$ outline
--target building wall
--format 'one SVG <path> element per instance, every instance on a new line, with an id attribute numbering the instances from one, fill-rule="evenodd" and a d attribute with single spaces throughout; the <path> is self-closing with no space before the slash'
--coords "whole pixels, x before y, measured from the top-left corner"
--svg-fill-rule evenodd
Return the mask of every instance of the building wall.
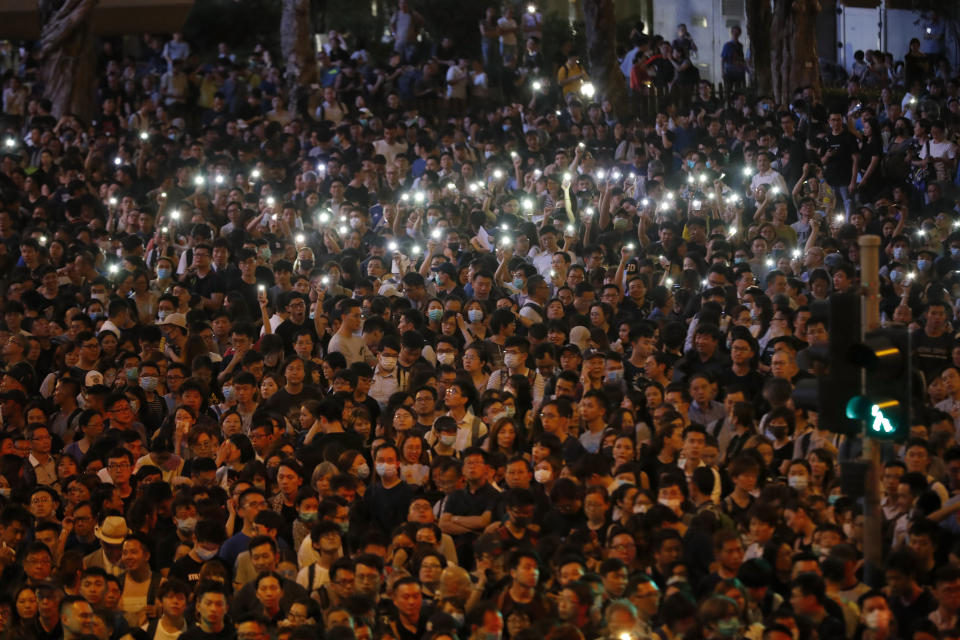
<path id="1" fill-rule="evenodd" d="M 655 2 L 654 7 L 654 32 L 673 39 L 676 35 L 677 24 L 685 23 L 698 48 L 698 53 L 694 61 L 699 68 L 701 77 L 717 83 L 721 80 L 720 52 L 723 46 L 730 38 L 729 31 L 732 26 L 737 25 L 743 29 L 741 40 L 749 56 L 749 39 L 747 34 L 745 10 L 743 0 L 674 0 L 670 2 Z"/>

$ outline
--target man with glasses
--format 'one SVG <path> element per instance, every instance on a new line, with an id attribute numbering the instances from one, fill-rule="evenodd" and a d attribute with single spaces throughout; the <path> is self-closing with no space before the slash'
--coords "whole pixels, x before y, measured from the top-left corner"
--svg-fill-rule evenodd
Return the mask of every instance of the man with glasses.
<path id="1" fill-rule="evenodd" d="M 125 504 L 133 499 L 133 490 L 130 482 L 134 461 L 133 455 L 125 447 L 119 446 L 111 450 L 107 459 L 107 477 L 103 479 L 103 472 L 101 471 L 101 479 L 110 481 L 118 491 Z M 129 402 L 127 402 L 127 411 L 129 411 Z"/>
<path id="2" fill-rule="evenodd" d="M 96 365 L 100 358 L 100 345 L 95 335 L 90 331 L 82 331 L 76 335 L 76 341 L 79 346 L 79 360 L 75 366 L 81 373 L 78 377 L 83 377 L 86 373 L 95 369 Z"/>
<path id="3" fill-rule="evenodd" d="M 31 467 L 28 471 L 28 475 L 25 479 L 29 484 L 36 483 L 45 486 L 51 486 L 57 483 L 56 462 L 50 454 L 52 445 L 52 438 L 48 429 L 45 424 L 30 424 L 27 429 L 27 435 L 31 448 L 31 452 L 27 459 Z"/>
<path id="4" fill-rule="evenodd" d="M 100 547 L 95 534 L 95 528 L 96 522 L 90 502 L 85 501 L 75 505 L 71 518 L 73 526 L 70 534 L 67 538 L 64 547 L 65 551 L 78 550 L 84 555 L 94 552 Z M 67 491 L 69 496 L 84 489 L 76 483 L 71 483 L 70 487 Z"/>
<path id="5" fill-rule="evenodd" d="M 145 430 L 142 424 L 136 421 L 136 418 L 129 400 L 123 393 L 112 393 L 107 399 L 105 403 L 105 407 L 109 421 L 108 429 L 116 429 L 120 431 L 131 431 L 136 433 L 140 438 L 142 442 L 146 443 L 147 439 Z"/>
<path id="6" fill-rule="evenodd" d="M 212 262 L 213 248 L 210 244 L 200 243 L 193 250 L 193 263 L 187 270 L 184 283 L 191 291 L 199 296 L 205 309 L 209 311 L 217 311 L 222 306 L 225 289 L 221 274 L 214 270 Z"/>
<path id="7" fill-rule="evenodd" d="M 634 577 L 629 581 L 623 594 L 636 608 L 639 620 L 638 627 L 640 631 L 640 637 L 654 637 L 652 622 L 658 613 L 661 599 L 661 592 L 657 585 L 649 576 L 642 574 Z"/>
<path id="8" fill-rule="evenodd" d="M 280 304 L 284 307 L 287 317 L 276 328 L 274 333 L 282 338 L 286 355 L 294 354 L 295 335 L 304 330 L 309 331 L 313 344 L 319 342 L 314 323 L 309 321 L 308 311 L 309 303 L 309 297 L 294 291 L 282 295 Z"/>
<path id="9" fill-rule="evenodd" d="M 246 549 L 251 539 L 258 535 L 255 520 L 258 513 L 269 507 L 264 493 L 258 489 L 248 489 L 242 493 L 237 501 L 237 515 L 242 519 L 243 525 L 241 530 L 228 539 L 220 548 L 219 557 L 226 562 L 228 567 L 234 567 L 238 555 Z"/>

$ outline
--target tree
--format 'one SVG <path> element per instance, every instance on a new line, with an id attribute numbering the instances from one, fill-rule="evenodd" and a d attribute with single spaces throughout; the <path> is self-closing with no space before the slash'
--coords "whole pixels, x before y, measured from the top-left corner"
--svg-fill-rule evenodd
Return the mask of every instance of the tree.
<path id="1" fill-rule="evenodd" d="M 92 13 L 99 0 L 39 0 L 38 7 L 42 26 L 39 45 L 39 55 L 41 63 L 41 78 L 44 84 L 44 95 L 52 101 L 54 117 L 59 118 L 65 113 L 73 113 L 89 123 L 96 115 L 96 90 L 97 86 L 95 38 L 92 29 Z"/>
<path id="2" fill-rule="evenodd" d="M 283 0 L 280 28 L 281 38 L 281 51 L 287 71 L 287 80 L 291 89 L 307 86 L 312 80 L 316 67 L 311 36 L 311 5 L 310 0 Z M 290 92 L 292 98 L 296 95 L 294 91 Z M 297 105 L 290 105 L 295 109 Z"/>
<path id="3" fill-rule="evenodd" d="M 617 62 L 616 51 L 616 21 L 614 9 L 614 0 L 584 0 L 583 5 L 587 50 L 591 76 L 598 86 L 598 90 L 612 103 L 616 112 L 623 114 L 626 108 L 626 91 L 625 80 Z"/>
<path id="4" fill-rule="evenodd" d="M 747 33 L 750 40 L 751 59 L 755 84 L 758 95 L 770 95 L 772 90 L 771 41 L 771 13 L 770 0 L 747 0 L 746 6 L 747 20 Z"/>
<path id="5" fill-rule="evenodd" d="M 773 97 L 775 102 L 783 104 L 789 103 L 794 90 L 801 87 L 809 86 L 818 100 L 821 94 L 821 82 L 815 29 L 817 16 L 821 9 L 819 0 L 774 0 L 771 40 L 774 44 L 771 59 Z"/>

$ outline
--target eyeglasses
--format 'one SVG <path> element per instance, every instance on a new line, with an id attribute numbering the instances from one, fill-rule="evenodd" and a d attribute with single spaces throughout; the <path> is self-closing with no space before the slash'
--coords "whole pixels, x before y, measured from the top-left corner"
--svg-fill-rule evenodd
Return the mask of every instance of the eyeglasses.
<path id="1" fill-rule="evenodd" d="M 112 463 L 107 466 L 111 470 L 123 470 L 131 468 L 131 464 L 128 462 L 121 463 Z"/>

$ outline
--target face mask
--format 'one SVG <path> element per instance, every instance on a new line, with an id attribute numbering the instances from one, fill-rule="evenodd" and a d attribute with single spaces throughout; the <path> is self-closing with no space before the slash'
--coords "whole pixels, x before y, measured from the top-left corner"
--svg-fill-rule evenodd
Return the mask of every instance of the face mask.
<path id="1" fill-rule="evenodd" d="M 747 261 L 744 257 L 740 256 L 741 257 L 735 257 L 734 259 L 734 263 L 737 264 L 741 264 Z"/>
<path id="2" fill-rule="evenodd" d="M 355 230 L 356 229 L 360 227 L 360 222 L 361 222 L 359 218 L 350 218 L 349 220 L 349 224 L 350 228 Z"/>
<path id="3" fill-rule="evenodd" d="M 507 405 L 504 409 L 506 416 L 511 418 L 515 416 L 516 411 L 515 407 Z"/>
<path id="4" fill-rule="evenodd" d="M 455 622 L 458 627 L 462 627 L 465 621 L 465 617 L 463 613 L 457 612 L 453 612 L 448 614 L 452 618 L 453 618 Z"/>
<path id="5" fill-rule="evenodd" d="M 897 260 L 902 260 L 904 252 L 904 247 L 900 246 L 893 247 L 893 257 Z"/>
<path id="6" fill-rule="evenodd" d="M 438 217 L 436 216 L 427 216 L 426 221 L 427 219 L 427 222 L 430 227 L 434 227 L 438 221 Z"/>
<path id="7" fill-rule="evenodd" d="M 141 386 L 145 391 L 152 392 L 157 388 L 159 380 L 157 377 L 151 376 L 141 377 Z"/>
<path id="8" fill-rule="evenodd" d="M 377 475 L 384 479 L 388 479 L 393 478 L 396 474 L 396 467 L 392 465 L 388 465 L 387 463 L 379 463 L 375 464 Z"/>
<path id="9" fill-rule="evenodd" d="M 843 258 L 841 254 L 837 253 L 831 253 L 824 257 L 824 261 L 825 265 L 831 268 L 835 268 L 839 266 L 843 262 Z"/>
<path id="10" fill-rule="evenodd" d="M 308 512 L 302 512 L 298 515 L 302 521 L 306 523 L 311 523 L 317 520 L 318 513 L 314 511 L 310 511 Z"/>
<path id="11" fill-rule="evenodd" d="M 901 272 L 895 270 L 890 272 L 890 280 L 894 283 L 898 283 L 902 281 L 903 276 Z"/>
<path id="12" fill-rule="evenodd" d="M 460 243 L 449 243 L 448 245 L 448 249 L 452 252 L 457 253 L 455 252 L 459 252 L 460 247 Z"/>
<path id="13" fill-rule="evenodd" d="M 629 220 L 622 218 L 616 218 L 613 225 L 615 231 L 626 231 L 629 227 Z"/>
<path id="14" fill-rule="evenodd" d="M 885 629 L 889 627 L 891 616 L 891 612 L 888 610 L 876 609 L 864 615 L 864 622 L 867 627 L 874 630 L 881 629 Z"/>
<path id="15" fill-rule="evenodd" d="M 517 368 L 522 365 L 523 359 L 521 355 L 517 354 L 505 354 L 504 359 L 504 365 L 509 369 L 513 369 Z"/>
<path id="16" fill-rule="evenodd" d="M 788 485 L 792 488 L 796 490 L 801 491 L 806 489 L 808 485 L 808 478 L 805 476 L 788 476 Z"/>
<path id="17" fill-rule="evenodd" d="M 695 166 L 695 161 L 691 159 L 692 160 L 687 160 L 686 162 L 688 169 L 693 169 Z"/>
<path id="18" fill-rule="evenodd" d="M 670 498 L 660 498 L 658 502 L 674 511 L 678 510 L 682 503 L 682 499 Z"/>
<path id="19" fill-rule="evenodd" d="M 787 427 L 783 426 L 771 426 L 770 429 L 771 434 L 778 440 L 783 439 L 787 434 Z"/>
<path id="20" fill-rule="evenodd" d="M 507 415 L 505 411 L 501 411 L 493 414 L 491 414 L 490 418 L 491 424 L 495 424 L 501 420 L 507 418 Z"/>
<path id="21" fill-rule="evenodd" d="M 647 512 L 649 508 L 649 505 L 642 503 L 638 504 L 635 504 L 633 508 L 633 514 L 643 514 Z"/>
<path id="22" fill-rule="evenodd" d="M 443 309 L 430 309 L 427 315 L 430 321 L 437 322 L 441 320 L 443 313 Z"/>
<path id="23" fill-rule="evenodd" d="M 380 358 L 380 365 L 383 370 L 388 372 L 394 370 L 397 364 L 397 357 L 387 357 L 385 356 Z"/>
<path id="24" fill-rule="evenodd" d="M 269 260 L 271 257 L 272 253 L 270 248 L 266 247 L 262 248 L 261 247 L 260 253 L 261 257 L 265 260 Z"/>
<path id="25" fill-rule="evenodd" d="M 719 636 L 730 638 L 735 637 L 738 633 L 740 629 L 740 621 L 734 618 L 718 621 L 716 625 L 716 630 Z"/>
<path id="26" fill-rule="evenodd" d="M 534 472 L 534 478 L 537 483 L 541 484 L 545 484 L 550 482 L 553 477 L 551 469 L 539 469 Z"/>
<path id="27" fill-rule="evenodd" d="M 314 267 L 314 262 L 310 260 L 301 260 L 300 264 L 302 271 L 311 271 Z M 332 276 L 331 278 L 332 282 L 333 280 Z"/>
<path id="28" fill-rule="evenodd" d="M 828 504 L 833 505 L 835 505 L 838 500 L 839 500 L 840 496 L 835 494 L 828 496 Z"/>
<path id="29" fill-rule="evenodd" d="M 485 151 L 484 153 L 484 157 L 487 159 L 491 158 L 494 154 L 492 151 Z"/>
<path id="30" fill-rule="evenodd" d="M 209 550 L 201 548 L 195 548 L 194 550 L 197 556 L 204 562 L 213 558 L 216 554 L 218 550 Z"/>
<path id="31" fill-rule="evenodd" d="M 12 494 L 12 489 L 9 487 L 3 487 L 5 488 L 0 488 L 0 496 L 4 497 L 5 498 L 10 498 Z"/>
<path id="32" fill-rule="evenodd" d="M 467 311 L 468 320 L 472 323 L 477 323 L 482 321 L 483 317 L 483 312 L 476 309 L 472 309 Z"/>
<path id="33" fill-rule="evenodd" d="M 921 259 L 917 261 L 917 266 L 918 270 L 922 271 L 926 271 L 930 265 L 930 261 L 925 259 Z"/>
<path id="34" fill-rule="evenodd" d="M 524 282 L 521 278 L 514 278 L 512 281 L 512 285 L 517 289 L 522 289 Z"/>
<path id="35" fill-rule="evenodd" d="M 96 321 L 100 320 L 105 319 L 106 315 L 105 313 L 101 312 L 92 312 L 88 315 L 90 316 L 92 320 Z"/>
<path id="36" fill-rule="evenodd" d="M 170 278 L 171 270 L 166 268 L 157 269 L 157 275 L 158 279 L 165 279 Z"/>
<path id="37" fill-rule="evenodd" d="M 138 372 L 136 368 L 132 367 L 125 368 L 125 377 L 129 380 L 136 380 L 138 376 Z"/>
<path id="38" fill-rule="evenodd" d="M 451 447 L 455 444 L 457 439 L 456 435 L 441 435 L 439 439 L 443 446 L 447 447 Z"/>
<path id="39" fill-rule="evenodd" d="M 357 476 L 361 478 L 361 479 L 365 479 L 369 477 L 370 471 L 369 466 L 365 463 L 363 463 L 357 467 L 356 472 Z"/>
<path id="40" fill-rule="evenodd" d="M 443 353 L 438 353 L 437 358 L 438 362 L 443 365 L 450 365 L 454 363 L 455 359 L 455 354 L 451 352 L 447 352 Z"/>
<path id="41" fill-rule="evenodd" d="M 187 533 L 193 533 L 197 525 L 198 519 L 194 517 L 190 517 L 178 521 L 177 528 L 181 531 Z"/>
<path id="42" fill-rule="evenodd" d="M 164 310 L 160 310 L 159 312 L 158 310 L 158 320 L 163 321 L 168 314 L 168 312 Z"/>
<path id="43" fill-rule="evenodd" d="M 607 382 L 611 384 L 616 384 L 620 382 L 623 378 L 623 374 L 622 370 L 614 370 L 607 372 L 606 377 Z"/>
<path id="44" fill-rule="evenodd" d="M 950 247 L 949 251 L 951 256 L 955 259 L 960 258 L 960 247 Z"/>

